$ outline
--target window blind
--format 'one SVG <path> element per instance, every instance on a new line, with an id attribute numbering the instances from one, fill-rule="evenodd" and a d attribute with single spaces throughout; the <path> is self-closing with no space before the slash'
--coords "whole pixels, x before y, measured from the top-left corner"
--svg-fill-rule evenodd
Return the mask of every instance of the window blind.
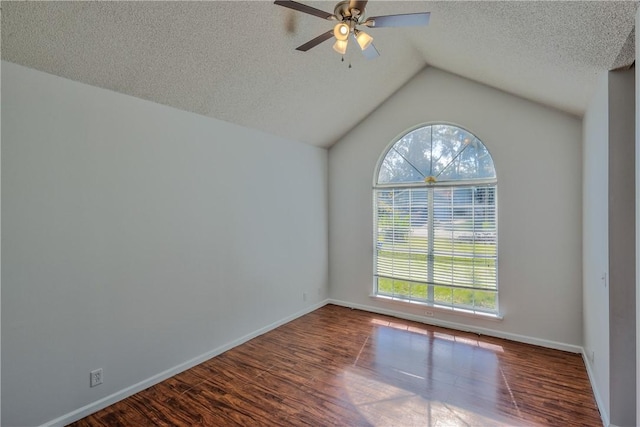
<path id="1" fill-rule="evenodd" d="M 378 294 L 470 309 L 476 311 L 497 312 L 497 241 L 496 184 L 485 185 L 466 185 L 381 188 L 374 189 L 375 237 L 375 275 Z"/>

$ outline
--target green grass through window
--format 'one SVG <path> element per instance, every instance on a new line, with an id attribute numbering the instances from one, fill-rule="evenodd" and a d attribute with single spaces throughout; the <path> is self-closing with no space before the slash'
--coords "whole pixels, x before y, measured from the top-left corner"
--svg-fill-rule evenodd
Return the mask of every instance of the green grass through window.
<path id="1" fill-rule="evenodd" d="M 445 239 L 434 240 L 433 269 L 433 285 L 427 285 L 428 265 L 427 240 L 423 237 L 407 237 L 401 241 L 391 242 L 380 241 L 377 250 L 377 273 L 382 276 L 386 275 L 396 277 L 396 279 L 378 277 L 378 294 L 433 304 L 459 307 L 491 312 L 497 311 L 496 296 L 496 245 L 492 242 L 462 242 Z M 433 288 L 433 300 L 429 299 L 429 287 Z M 469 289 L 460 289 L 460 285 Z"/>

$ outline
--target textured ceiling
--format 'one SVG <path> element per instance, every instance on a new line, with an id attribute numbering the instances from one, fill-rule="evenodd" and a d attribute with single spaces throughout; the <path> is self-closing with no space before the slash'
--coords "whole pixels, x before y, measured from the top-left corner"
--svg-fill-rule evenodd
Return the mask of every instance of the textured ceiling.
<path id="1" fill-rule="evenodd" d="M 366 61 L 352 44 L 343 63 L 329 41 L 303 54 L 294 48 L 331 28 L 329 21 L 274 5 L 271 1 L 137 2 L 2 2 L 2 59 L 53 74 L 319 146 L 330 146 L 428 64 L 579 116 L 586 108 L 599 73 L 633 61 L 632 31 L 637 3 L 606 1 L 569 2 L 543 1 L 486 2 L 372 1 L 367 5 L 367 16 L 431 11 L 430 26 L 422 28 L 380 28 L 368 30 L 382 56 Z M 335 3 L 326 1 L 302 2 L 331 12 Z"/>

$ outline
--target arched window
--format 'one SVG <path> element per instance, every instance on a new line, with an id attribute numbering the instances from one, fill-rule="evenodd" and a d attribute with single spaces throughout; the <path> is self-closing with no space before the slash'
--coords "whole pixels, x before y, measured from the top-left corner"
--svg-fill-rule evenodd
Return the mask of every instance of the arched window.
<path id="1" fill-rule="evenodd" d="M 497 253 L 497 180 L 492 158 L 484 144 L 475 136 L 462 128 L 447 124 L 433 124 L 414 129 L 397 140 L 383 155 L 379 164 L 374 186 L 374 292 L 378 296 L 479 313 L 498 314 Z"/>

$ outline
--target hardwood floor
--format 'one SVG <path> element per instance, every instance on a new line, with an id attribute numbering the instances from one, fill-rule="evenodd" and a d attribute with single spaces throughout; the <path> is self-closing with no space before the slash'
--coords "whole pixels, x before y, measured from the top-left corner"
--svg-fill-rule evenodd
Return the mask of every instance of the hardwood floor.
<path id="1" fill-rule="evenodd" d="M 77 422 L 72 426 L 228 426 L 232 425 L 299 426 L 498 426 L 509 425 L 602 426 L 582 359 L 579 355 L 488 337 L 455 331 L 332 305 L 328 305 L 252 340 Z"/>

